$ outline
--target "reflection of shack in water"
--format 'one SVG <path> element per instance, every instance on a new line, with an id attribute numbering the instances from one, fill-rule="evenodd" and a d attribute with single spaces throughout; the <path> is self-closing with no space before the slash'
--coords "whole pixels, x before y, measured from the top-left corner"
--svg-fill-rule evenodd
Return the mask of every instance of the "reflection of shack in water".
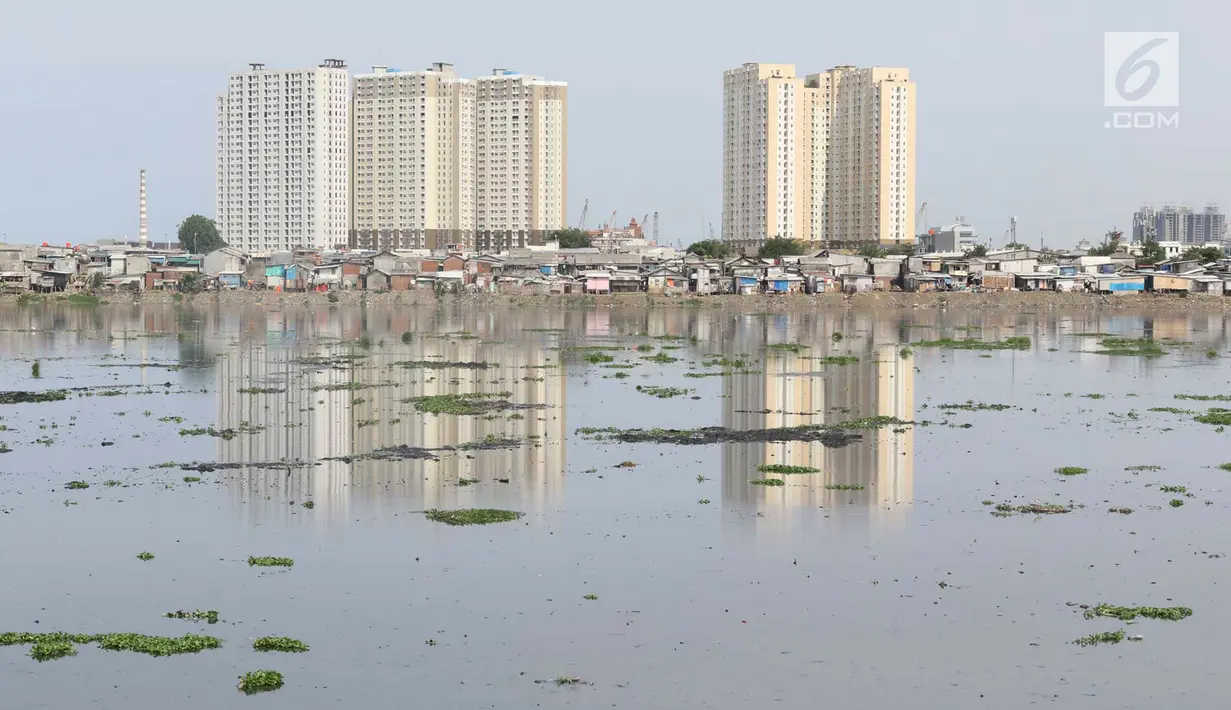
<path id="1" fill-rule="evenodd" d="M 833 449 L 817 442 L 726 443 L 723 448 L 723 495 L 725 504 L 765 510 L 836 505 L 852 501 L 883 507 L 912 502 L 913 494 L 913 431 L 911 427 L 884 427 L 859 430 L 860 440 Z M 907 421 L 913 420 L 914 369 L 897 344 L 869 346 L 857 364 L 833 365 L 805 354 L 766 358 L 762 374 L 729 377 L 724 425 L 739 429 L 763 429 L 835 423 L 884 415 Z M 764 464 L 818 468 L 820 473 L 775 475 L 757 471 Z M 748 481 L 764 478 L 783 478 L 786 485 L 778 487 L 752 485 Z M 863 490 L 833 490 L 826 485 L 864 486 Z"/>
<path id="2" fill-rule="evenodd" d="M 340 515 L 361 497 L 369 507 L 393 499 L 402 509 L 478 505 L 498 497 L 503 504 L 528 509 L 543 507 L 562 493 L 564 465 L 564 382 L 562 370 L 551 361 L 554 352 L 541 347 L 484 343 L 475 338 L 420 337 L 407 344 L 386 335 L 385 345 L 364 350 L 347 344 L 291 342 L 282 346 L 254 340 L 230 349 L 218 360 L 218 429 L 256 429 L 218 443 L 220 462 L 318 461 L 328 458 L 360 456 L 381 448 L 401 445 L 436 450 L 439 461 L 360 461 L 352 464 L 330 461 L 290 478 L 311 480 L 296 495 L 312 497 L 318 505 Z M 477 415 L 433 414 L 417 411 L 414 397 L 498 392 L 500 399 L 520 406 L 515 409 L 498 409 Z M 285 472 L 271 471 L 245 476 L 250 499 L 271 495 L 285 506 L 286 495 L 275 495 L 264 487 L 277 487 Z M 497 437 L 527 442 L 517 447 L 464 451 L 441 450 Z M 484 363 L 483 367 L 424 367 L 423 363 Z M 461 478 L 480 480 L 479 485 L 458 486 Z M 336 360 L 339 356 L 355 356 L 354 361 Z"/>

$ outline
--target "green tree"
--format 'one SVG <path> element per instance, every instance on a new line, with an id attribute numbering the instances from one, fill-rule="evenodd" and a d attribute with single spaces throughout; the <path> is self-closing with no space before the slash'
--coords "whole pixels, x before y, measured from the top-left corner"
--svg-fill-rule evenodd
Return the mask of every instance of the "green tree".
<path id="1" fill-rule="evenodd" d="M 861 245 L 857 252 L 857 255 L 868 258 L 879 258 L 884 256 L 886 252 L 880 248 L 879 243 L 871 242 L 866 244 Z"/>
<path id="2" fill-rule="evenodd" d="M 775 237 L 767 240 L 763 246 L 758 250 L 758 258 L 779 258 L 783 256 L 797 256 L 807 253 L 807 247 L 804 243 L 794 240 Z"/>
<path id="3" fill-rule="evenodd" d="M 1182 254 L 1180 258 L 1184 260 L 1196 260 L 1203 263 L 1217 261 L 1226 257 L 1222 249 L 1215 247 L 1191 247 Z"/>
<path id="4" fill-rule="evenodd" d="M 203 280 L 199 273 L 187 273 L 179 280 L 178 285 L 180 291 L 186 293 L 198 293 L 202 291 L 204 287 Z"/>
<path id="5" fill-rule="evenodd" d="M 687 247 L 686 252 L 710 259 L 725 259 L 733 256 L 734 252 L 730 245 L 719 240 L 704 240 L 695 242 Z"/>
<path id="6" fill-rule="evenodd" d="M 1095 256 L 1110 256 L 1119 251 L 1121 245 L 1118 240 L 1112 240 L 1102 246 L 1094 247 L 1088 251 L 1088 255 Z"/>
<path id="7" fill-rule="evenodd" d="M 1142 253 L 1138 260 L 1141 264 L 1155 264 L 1165 260 L 1166 258 L 1165 250 L 1155 240 L 1148 240 L 1142 244 Z"/>
<path id="8" fill-rule="evenodd" d="M 974 257 L 986 257 L 988 253 L 987 247 L 981 244 L 977 244 L 963 254 L 966 258 Z"/>
<path id="9" fill-rule="evenodd" d="M 206 254 L 227 245 L 226 242 L 220 237 L 214 220 L 198 215 L 192 215 L 183 221 L 178 227 L 178 239 L 181 249 L 191 254 Z"/>
<path id="10" fill-rule="evenodd" d="M 557 241 L 561 249 L 587 248 L 592 246 L 590 236 L 583 230 L 576 228 L 567 228 L 553 231 L 548 236 L 548 241 Z"/>
<path id="11" fill-rule="evenodd" d="M 1018 250 L 1029 249 L 1028 245 L 1018 242 L 1011 242 L 1007 244 L 1003 247 L 1007 250 Z"/>
<path id="12" fill-rule="evenodd" d="M 90 275 L 89 282 L 89 289 L 92 293 L 96 293 L 102 288 L 106 281 L 106 276 L 100 271 L 95 271 Z"/>

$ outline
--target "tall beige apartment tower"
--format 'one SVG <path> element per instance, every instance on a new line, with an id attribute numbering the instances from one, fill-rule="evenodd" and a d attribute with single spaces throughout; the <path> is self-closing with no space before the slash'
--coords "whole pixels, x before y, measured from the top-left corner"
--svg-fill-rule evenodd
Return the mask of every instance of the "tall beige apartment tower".
<path id="1" fill-rule="evenodd" d="M 476 81 L 458 77 L 450 63 L 436 63 L 424 71 L 402 71 L 378 65 L 368 74 L 356 75 L 352 103 L 350 232 L 350 246 L 365 249 L 433 249 L 456 245 L 466 249 L 475 248 L 475 156 Z"/>
<path id="2" fill-rule="evenodd" d="M 567 139 L 567 84 L 496 68 L 491 75 L 477 78 L 476 247 L 482 250 L 492 251 L 543 243 L 547 233 L 565 227 Z"/>
<path id="3" fill-rule="evenodd" d="M 906 69 L 837 67 L 824 73 L 797 78 L 794 65 L 749 63 L 724 73 L 723 238 L 740 246 L 754 246 L 772 237 L 791 238 L 816 245 L 895 244 L 914 242 L 915 88 Z"/>

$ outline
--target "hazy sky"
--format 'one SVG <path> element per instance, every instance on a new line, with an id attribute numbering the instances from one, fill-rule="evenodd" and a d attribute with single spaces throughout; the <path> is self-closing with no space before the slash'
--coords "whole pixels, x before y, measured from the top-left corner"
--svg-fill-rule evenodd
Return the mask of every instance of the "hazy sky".
<path id="1" fill-rule="evenodd" d="M 136 234 L 138 169 L 148 169 L 151 236 L 159 240 L 190 213 L 214 213 L 214 97 L 225 89 L 228 73 L 258 61 L 279 69 L 315 65 L 328 56 L 345 59 L 355 73 L 379 64 L 419 70 L 434 61 L 451 61 L 468 77 L 502 66 L 569 82 L 569 221 L 576 224 L 585 198 L 590 197 L 590 227 L 617 210 L 621 219 L 659 211 L 664 241 L 693 241 L 709 221 L 720 232 L 722 71 L 748 61 L 794 63 L 803 74 L 840 64 L 906 66 L 917 83 L 917 201 L 927 201 L 931 225 L 965 214 L 983 236 L 1000 242 L 1013 214 L 1023 240 L 1067 246 L 1116 225 L 1127 230 L 1139 202 L 1231 203 L 1228 151 L 1231 81 L 1225 38 L 1231 7 L 1221 2 L 920 0 L 853 4 L 626 1 L 612 4 L 550 1 L 433 3 L 380 0 L 320 1 L 0 0 L 0 232 L 14 242 L 78 242 Z M 1180 127 L 1159 130 L 1106 130 L 1111 110 L 1103 107 L 1103 33 L 1108 30 L 1179 31 L 1181 42 Z"/>

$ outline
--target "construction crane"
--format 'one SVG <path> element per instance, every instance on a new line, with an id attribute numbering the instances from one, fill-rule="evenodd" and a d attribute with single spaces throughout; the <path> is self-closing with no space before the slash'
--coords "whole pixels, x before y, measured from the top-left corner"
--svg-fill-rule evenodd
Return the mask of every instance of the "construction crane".
<path id="1" fill-rule="evenodd" d="M 579 221 L 577 228 L 581 230 L 585 230 L 585 225 L 588 212 L 589 201 L 587 197 L 584 203 L 582 212 Z"/>
<path id="2" fill-rule="evenodd" d="M 639 224 L 643 239 L 645 236 L 645 231 L 648 224 L 649 217 L 649 213 L 647 213 L 643 218 Z"/>
<path id="3" fill-rule="evenodd" d="M 655 212 L 653 215 L 653 230 L 652 234 L 653 238 L 653 241 L 657 244 L 659 236 L 659 213 Z"/>
<path id="4" fill-rule="evenodd" d="M 916 215 L 916 233 L 926 233 L 928 228 L 926 221 L 928 202 L 925 201 L 921 203 Z"/>

